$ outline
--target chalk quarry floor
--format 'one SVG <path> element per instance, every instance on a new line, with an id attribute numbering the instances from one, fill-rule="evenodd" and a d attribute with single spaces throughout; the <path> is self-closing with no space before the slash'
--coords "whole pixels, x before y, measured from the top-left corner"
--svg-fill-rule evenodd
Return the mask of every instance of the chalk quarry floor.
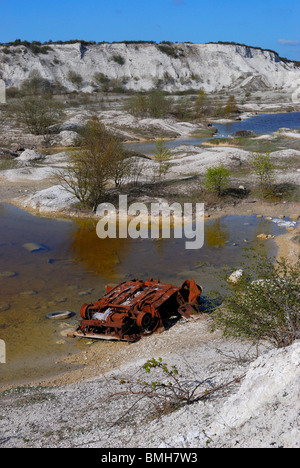
<path id="1" fill-rule="evenodd" d="M 96 345 L 88 346 L 86 353 L 70 358 L 78 367 L 77 371 L 59 376 L 52 380 L 37 382 L 28 387 L 12 389 L 1 393 L 0 424 L 0 444 L 1 448 L 25 447 L 29 448 L 48 447 L 68 448 L 72 447 L 115 448 L 230 448 L 298 448 L 300 444 L 299 418 L 300 341 L 282 350 L 260 347 L 258 352 L 248 341 L 224 339 L 220 332 L 211 333 L 209 316 L 205 315 L 196 320 L 179 322 L 172 328 L 160 334 L 150 336 L 134 344 L 121 343 L 115 344 L 108 343 L 106 351 L 99 353 Z M 121 395 L 125 388 L 119 384 L 122 378 L 146 378 L 145 372 L 141 372 L 142 365 L 149 359 L 161 357 L 169 366 L 176 365 L 181 375 L 195 382 L 206 380 L 206 387 L 210 390 L 224 385 L 223 389 L 212 393 L 210 398 L 161 416 L 151 413 L 150 403 L 143 401 L 138 402 L 138 397 Z M 158 380 L 157 370 L 150 373 L 150 380 Z M 235 384 L 226 385 L 236 378 Z"/>
<path id="2" fill-rule="evenodd" d="M 66 374 L 58 375 L 51 380 L 37 381 L 24 388 L 14 388 L 1 392 L 0 423 L 0 447 L 77 447 L 124 448 L 137 447 L 148 448 L 249 447 L 284 448 L 300 447 L 299 416 L 300 342 L 282 350 L 259 348 L 260 357 L 256 358 L 256 350 L 249 342 L 241 340 L 225 340 L 219 332 L 210 333 L 210 316 L 204 316 L 195 321 L 183 321 L 162 334 L 150 336 L 135 344 L 119 343 L 107 343 L 104 350 L 97 350 L 97 344 L 87 345 L 86 351 L 66 359 L 73 370 Z M 115 395 L 124 390 L 119 383 L 121 378 L 138 377 L 142 364 L 154 357 L 161 357 L 170 365 L 176 365 L 183 375 L 197 381 L 208 380 L 209 390 L 224 385 L 224 389 L 212 393 L 210 398 L 162 416 L 150 414 L 150 405 L 136 403 L 133 397 Z M 43 191 L 56 185 L 54 169 L 59 166 L 60 157 L 52 156 L 41 165 L 27 166 L 1 172 L 0 202 L 12 202 L 31 210 L 45 206 L 44 214 L 56 216 L 65 200 L 59 197 L 51 201 Z M 203 173 L 205 165 L 210 165 L 221 156 L 233 166 L 248 155 L 242 150 L 229 148 L 189 149 L 181 148 L 174 158 L 172 178 L 180 174 Z M 229 207 L 217 215 L 254 213 L 271 216 L 300 214 L 298 203 L 267 204 L 259 202 L 248 204 L 244 201 L 234 207 Z M 296 233 L 290 233 L 277 240 L 282 254 L 293 259 L 299 250 L 299 245 L 289 242 Z M 282 180 L 298 184 L 300 175 L 292 166 L 281 172 Z M 289 150 L 284 150 L 275 156 L 283 162 L 290 159 Z M 240 380 L 228 386 L 233 379 Z M 153 380 L 159 377 L 153 373 Z"/>

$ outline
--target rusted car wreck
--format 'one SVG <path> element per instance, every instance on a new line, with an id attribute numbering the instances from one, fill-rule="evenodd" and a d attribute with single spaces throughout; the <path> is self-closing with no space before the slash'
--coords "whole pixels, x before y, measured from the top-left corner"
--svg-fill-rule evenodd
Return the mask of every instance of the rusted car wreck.
<path id="1" fill-rule="evenodd" d="M 170 319 L 184 317 L 189 318 L 193 312 L 200 312 L 199 299 L 203 289 L 193 281 L 186 280 L 179 288 L 173 285 L 165 284 L 150 277 L 149 281 L 131 280 L 114 287 L 107 286 L 105 295 L 93 304 L 84 304 L 81 309 L 80 314 L 82 318 L 80 325 L 75 332 L 75 336 L 91 338 L 135 342 L 143 336 L 166 329 Z"/>

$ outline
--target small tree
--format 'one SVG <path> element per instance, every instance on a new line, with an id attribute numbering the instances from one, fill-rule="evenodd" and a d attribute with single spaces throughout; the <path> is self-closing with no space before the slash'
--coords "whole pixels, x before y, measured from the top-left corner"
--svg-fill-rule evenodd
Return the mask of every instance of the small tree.
<path id="1" fill-rule="evenodd" d="M 153 90 L 146 94 L 140 93 L 134 96 L 127 101 L 124 106 L 125 110 L 134 115 L 142 117 L 146 115 L 150 115 L 151 117 L 158 118 L 164 117 L 170 112 L 171 108 L 171 104 L 162 91 L 158 90 Z"/>
<path id="2" fill-rule="evenodd" d="M 271 161 L 271 157 L 269 153 L 253 153 L 251 158 L 251 165 L 253 168 L 255 174 L 259 180 L 260 186 L 263 192 L 268 192 L 271 188 L 274 181 L 274 170 L 276 169 L 276 165 Z"/>
<path id="3" fill-rule="evenodd" d="M 244 269 L 244 273 L 237 285 L 231 288 L 222 305 L 213 315 L 215 324 L 223 329 L 225 335 L 236 336 L 245 336 L 256 341 L 266 340 L 276 347 L 285 347 L 291 344 L 300 337 L 300 258 L 293 264 L 282 258 L 276 261 L 265 254 L 256 254 L 251 251 Z"/>
<path id="4" fill-rule="evenodd" d="M 13 115 L 17 121 L 25 125 L 32 135 L 44 135 L 46 138 L 51 132 L 51 127 L 61 122 L 64 115 L 64 106 L 60 103 L 52 99 L 32 98 L 19 99 L 17 103 L 12 104 L 9 110 Z"/>
<path id="5" fill-rule="evenodd" d="M 116 185 L 119 186 L 121 178 L 121 171 L 117 171 L 118 165 L 123 164 L 124 160 L 123 148 L 119 140 L 107 131 L 103 123 L 96 117 L 89 120 L 81 132 L 81 149 L 71 152 L 71 166 L 59 174 L 59 178 L 63 186 L 79 200 L 82 204 L 86 205 L 96 211 L 99 204 L 103 201 L 109 180 L 114 179 Z"/>
<path id="6" fill-rule="evenodd" d="M 238 113 L 238 109 L 235 97 L 234 96 L 230 96 L 224 108 L 224 114 L 228 116 L 232 114 Z"/>
<path id="7" fill-rule="evenodd" d="M 207 101 L 207 96 L 204 90 L 200 90 L 199 94 L 198 92 L 198 97 L 195 103 L 196 115 L 198 117 L 202 117 L 207 114 L 208 110 Z"/>
<path id="8" fill-rule="evenodd" d="M 172 153 L 168 150 L 166 146 L 161 139 L 156 142 L 156 150 L 154 155 L 154 159 L 158 164 L 158 177 L 160 178 L 163 176 L 165 176 L 170 167 L 170 160 L 172 156 Z"/>
<path id="9" fill-rule="evenodd" d="M 45 98 L 50 98 L 53 93 L 53 87 L 49 80 L 43 78 L 37 70 L 33 70 L 27 79 L 22 82 L 20 93 L 26 96 L 41 96 Z"/>
<path id="10" fill-rule="evenodd" d="M 133 164 L 132 158 L 128 157 L 128 156 L 124 150 L 122 145 L 115 139 L 114 146 L 114 151 L 111 157 L 110 163 L 111 165 L 111 175 L 116 187 L 119 188 L 130 178 L 132 172 Z"/>
<path id="11" fill-rule="evenodd" d="M 64 189 L 76 197 L 81 204 L 87 205 L 89 201 L 90 186 L 89 182 L 90 178 L 90 167 L 89 162 L 90 154 L 89 152 L 85 153 L 83 151 L 79 152 L 72 151 L 70 157 L 70 161 L 71 165 L 68 169 L 60 171 L 57 175 L 59 180 Z M 99 192 L 103 188 L 99 187 Z"/>
<path id="12" fill-rule="evenodd" d="M 122 406 L 117 419 L 111 422 L 112 427 L 122 422 L 123 425 L 130 418 L 131 425 L 136 417 L 140 420 L 141 417 L 145 418 L 156 418 L 175 411 L 185 406 L 189 406 L 202 401 L 204 402 L 212 398 L 214 394 L 224 395 L 234 384 L 239 383 L 244 376 L 244 374 L 234 377 L 232 380 L 218 384 L 212 376 L 208 377 L 204 379 L 196 374 L 190 367 L 181 371 L 175 365 L 171 365 L 165 362 L 160 356 L 158 359 L 154 358 L 147 360 L 141 368 L 135 371 L 133 375 L 129 375 L 120 379 L 118 388 L 115 387 L 116 379 L 112 378 L 106 394 L 89 405 L 88 409 L 94 411 L 104 404 L 106 408 L 111 405 L 115 405 L 115 400 L 120 401 L 122 398 Z"/>
<path id="13" fill-rule="evenodd" d="M 109 395 L 109 399 L 122 396 L 136 397 L 136 401 L 115 423 L 119 422 L 126 415 L 132 411 L 139 401 L 144 401 L 143 407 L 147 409 L 148 417 L 152 413 L 155 417 L 175 411 L 184 406 L 188 406 L 201 401 L 206 401 L 215 393 L 219 393 L 225 392 L 226 388 L 239 381 L 244 376 L 240 376 L 230 381 L 217 385 L 212 385 L 211 378 L 201 379 L 193 373 L 190 375 L 185 375 L 179 371 L 176 365 L 168 365 L 160 356 L 158 359 L 152 358 L 145 362 L 141 369 L 141 377 L 136 373 L 134 378 L 122 378 L 119 384 L 123 387 L 121 392 Z"/>
<path id="14" fill-rule="evenodd" d="M 130 113 L 136 116 L 142 117 L 146 115 L 148 111 L 148 106 L 147 97 L 145 94 L 139 93 L 135 96 L 134 96 L 127 101 L 126 102 L 124 106 L 124 109 Z"/>
<path id="15" fill-rule="evenodd" d="M 186 97 L 182 97 L 178 99 L 177 98 L 176 102 L 173 102 L 173 107 L 171 111 L 175 118 L 176 118 L 182 121 L 183 120 L 189 120 L 193 118 L 193 111 L 190 98 Z"/>
<path id="16" fill-rule="evenodd" d="M 167 99 L 162 91 L 156 90 L 152 90 L 149 94 L 147 98 L 147 105 L 148 113 L 153 117 L 158 118 L 165 117 L 168 113 L 170 110 L 170 103 L 168 99 Z"/>
<path id="17" fill-rule="evenodd" d="M 221 165 L 208 168 L 205 175 L 205 180 L 204 185 L 207 190 L 211 192 L 215 193 L 219 196 L 221 196 L 228 184 L 230 173 L 230 171 L 225 168 L 222 163 Z"/>

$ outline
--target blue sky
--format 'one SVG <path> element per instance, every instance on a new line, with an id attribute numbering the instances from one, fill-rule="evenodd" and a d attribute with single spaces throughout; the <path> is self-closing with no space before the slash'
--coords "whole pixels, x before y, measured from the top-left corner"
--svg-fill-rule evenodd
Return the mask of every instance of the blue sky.
<path id="1" fill-rule="evenodd" d="M 291 59 L 300 60 L 300 0 L 252 0 L 248 2 L 235 0 L 119 0 L 0 0 L 0 15 L 1 19 L 0 42 L 10 42 L 16 39 L 41 41 L 79 39 L 99 41 L 145 40 L 162 41 L 205 43 L 211 41 L 233 41 L 275 50 L 282 56 Z"/>

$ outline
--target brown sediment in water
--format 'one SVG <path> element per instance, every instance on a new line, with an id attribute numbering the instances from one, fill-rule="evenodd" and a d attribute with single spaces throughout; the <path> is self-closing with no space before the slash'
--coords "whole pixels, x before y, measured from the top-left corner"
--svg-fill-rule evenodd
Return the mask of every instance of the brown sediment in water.
<path id="1" fill-rule="evenodd" d="M 76 284 L 76 274 L 69 276 L 67 263 L 58 263 L 46 266 L 47 255 L 45 251 L 38 255 L 32 278 L 27 279 L 22 285 L 22 292 L 28 292 L 28 295 L 22 295 L 14 302 L 15 310 L 9 310 L 10 315 L 16 324 L 15 337 L 16 342 L 21 333 L 24 319 L 31 314 L 34 319 L 41 322 L 42 327 L 36 331 L 32 331 L 31 337 L 38 342 L 41 338 L 45 340 L 45 347 L 51 351 L 51 346 L 60 347 L 54 358 L 56 363 L 51 372 L 42 376 L 37 372 L 28 376 L 28 382 L 41 385 L 56 385 L 73 382 L 98 375 L 115 368 L 121 363 L 132 358 L 132 351 L 137 348 L 126 343 L 95 343 L 84 341 L 78 342 L 78 349 L 71 352 L 67 358 L 64 349 L 66 342 L 74 341 L 61 335 L 71 327 L 72 322 L 45 324 L 43 318 L 48 311 L 67 308 L 78 310 L 84 302 L 91 302 L 99 297 L 101 288 L 105 285 L 107 279 L 114 283 L 120 283 L 122 276 L 118 268 L 124 261 L 122 253 L 126 254 L 129 246 L 116 240 L 116 246 L 112 245 L 111 240 L 106 244 L 104 257 L 95 247 L 95 232 L 89 228 L 90 220 L 77 220 L 77 228 L 72 231 L 72 238 L 68 248 L 68 256 L 72 259 L 83 261 L 85 274 L 80 273 Z M 299 213 L 299 204 L 269 204 L 257 202 L 227 208 L 221 211 L 214 210 L 207 214 L 211 222 L 208 232 L 208 247 L 216 249 L 217 256 L 228 241 L 228 233 L 222 224 L 220 218 L 231 215 L 235 216 L 260 214 L 266 216 L 278 217 L 284 213 L 287 217 Z M 293 261 L 300 252 L 300 245 L 292 240 L 300 233 L 299 228 L 294 231 L 288 232 L 282 228 L 282 235 L 278 235 L 275 239 L 278 250 L 277 255 L 285 257 Z M 160 257 L 163 252 L 163 243 L 158 243 L 153 247 L 148 246 L 147 254 L 151 259 L 155 251 L 160 261 L 159 267 L 163 272 L 165 259 Z M 43 281 L 43 268 L 53 268 L 53 278 L 56 283 L 49 294 L 50 283 Z M 60 300 L 59 295 L 68 297 L 68 301 L 55 304 L 55 300 Z M 91 288 L 95 290 L 86 296 L 78 296 L 78 293 L 84 292 Z M 144 256 L 137 262 L 138 270 L 146 261 Z M 193 266 L 180 264 L 182 272 L 186 268 L 191 270 Z M 11 282 L 7 293 L 13 296 L 14 290 Z M 23 318 L 18 315 L 16 306 L 22 309 Z M 29 291 L 39 290 L 38 295 L 30 295 Z M 48 325 L 53 328 L 50 342 Z M 38 258 L 44 258 L 45 264 L 39 263 Z M 5 269 L 13 269 L 13 262 Z M 265 245 L 270 246 L 272 241 L 267 240 Z M 67 279 L 68 287 L 62 292 Z M 41 306 L 36 309 L 32 305 L 36 302 L 35 307 Z M 28 258 L 29 253 L 24 251 Z"/>

